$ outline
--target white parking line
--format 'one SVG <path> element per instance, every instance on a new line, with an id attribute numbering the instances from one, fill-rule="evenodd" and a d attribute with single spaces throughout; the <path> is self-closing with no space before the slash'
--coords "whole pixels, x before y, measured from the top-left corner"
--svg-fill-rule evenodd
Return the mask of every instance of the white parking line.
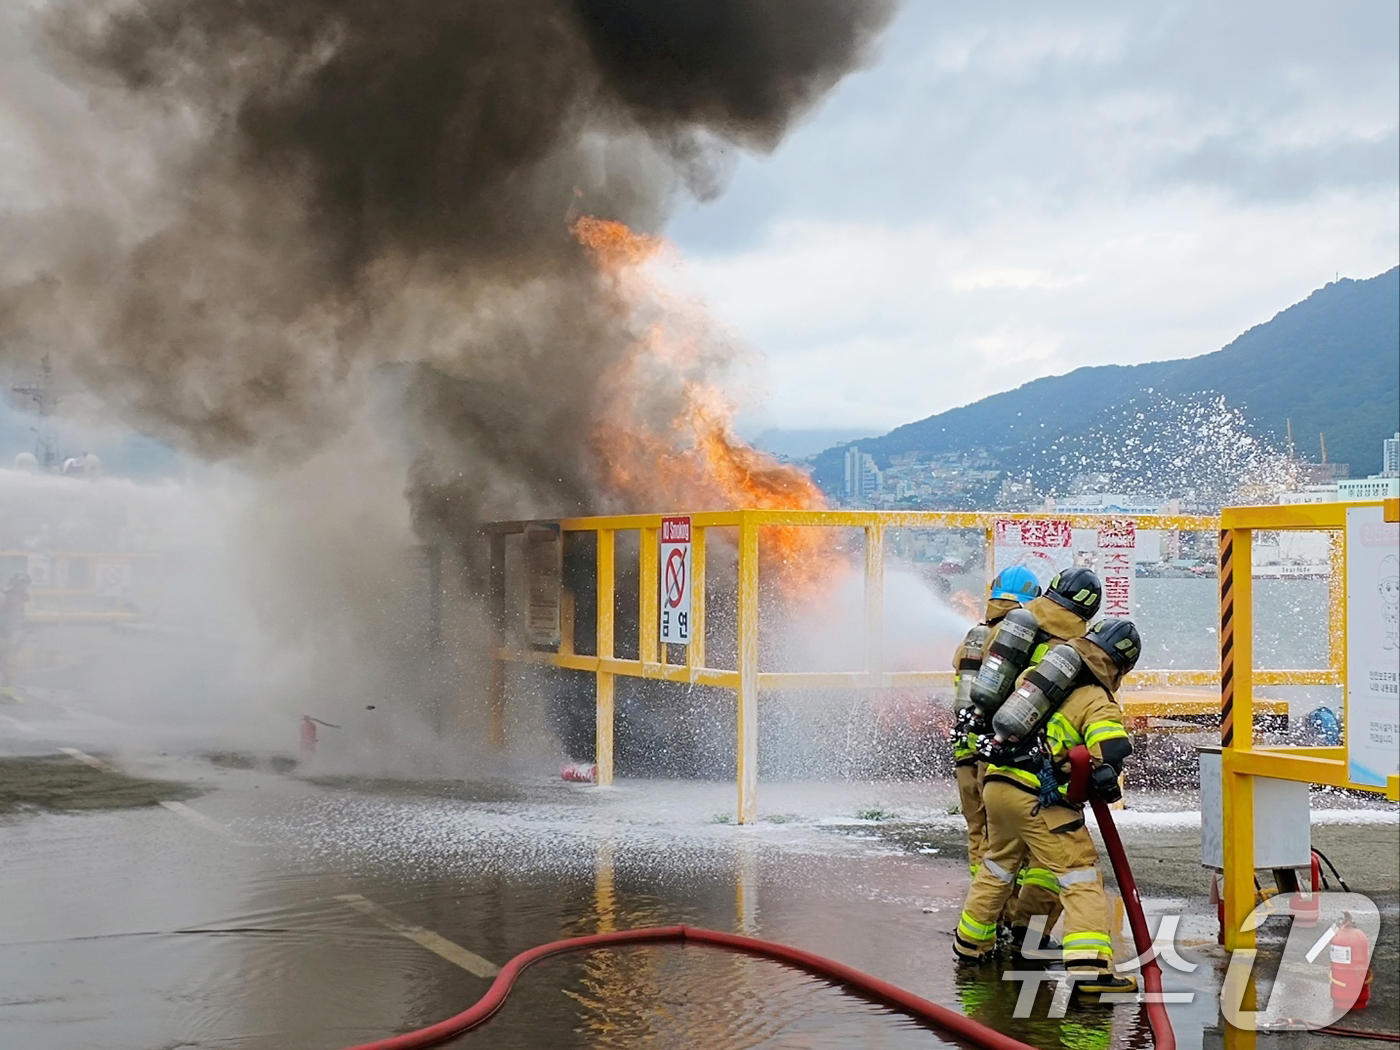
<path id="1" fill-rule="evenodd" d="M 407 922 L 394 913 L 358 894 L 343 894 L 335 898 L 357 911 L 376 920 L 383 925 L 444 958 L 461 968 L 479 977 L 488 978 L 496 976 L 500 971 L 498 967 L 485 959 L 427 929 Z"/>
<path id="2" fill-rule="evenodd" d="M 166 809 L 231 842 L 245 846 L 252 846 L 257 844 L 240 836 L 230 828 L 178 801 L 161 800 L 159 804 Z M 115 767 L 78 749 L 69 747 L 59 747 L 60 751 L 76 760 L 102 771 L 110 773 L 121 773 Z"/>
<path id="3" fill-rule="evenodd" d="M 168 810 L 231 842 L 244 846 L 253 846 L 258 844 L 240 836 L 227 826 L 199 812 L 179 801 L 162 800 L 159 804 Z"/>
<path id="4" fill-rule="evenodd" d="M 112 773 L 119 772 L 114 767 L 93 756 L 75 748 L 67 747 L 59 747 L 60 751 L 81 762 L 101 771 Z"/>

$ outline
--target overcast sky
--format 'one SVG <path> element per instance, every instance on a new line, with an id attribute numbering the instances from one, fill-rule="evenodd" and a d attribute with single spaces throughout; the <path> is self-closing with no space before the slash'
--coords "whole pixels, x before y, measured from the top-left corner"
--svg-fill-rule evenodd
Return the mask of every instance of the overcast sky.
<path id="1" fill-rule="evenodd" d="M 742 160 L 723 198 L 684 210 L 670 228 L 714 310 L 767 357 L 767 401 L 751 426 L 890 428 L 1044 376 L 1094 364 L 1186 357 L 1213 351 L 1335 277 L 1368 278 L 1400 262 L 1400 6 L 1393 0 L 1352 0 L 956 5 L 906 2 L 869 68 L 845 80 L 770 158 Z"/>

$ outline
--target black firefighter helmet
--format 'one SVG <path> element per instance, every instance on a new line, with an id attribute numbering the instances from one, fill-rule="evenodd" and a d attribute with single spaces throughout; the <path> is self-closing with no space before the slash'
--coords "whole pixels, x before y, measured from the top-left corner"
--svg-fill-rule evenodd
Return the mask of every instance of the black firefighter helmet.
<path id="1" fill-rule="evenodd" d="M 1085 620 L 1091 619 L 1098 610 L 1102 595 L 1102 588 L 1099 578 L 1092 570 L 1081 567 L 1073 567 L 1055 574 L 1044 595 Z"/>
<path id="2" fill-rule="evenodd" d="M 1141 640 L 1138 630 L 1129 619 L 1107 618 L 1091 626 L 1086 636 L 1087 640 L 1104 650 L 1109 655 L 1120 672 L 1127 675 L 1135 666 L 1141 653 Z"/>

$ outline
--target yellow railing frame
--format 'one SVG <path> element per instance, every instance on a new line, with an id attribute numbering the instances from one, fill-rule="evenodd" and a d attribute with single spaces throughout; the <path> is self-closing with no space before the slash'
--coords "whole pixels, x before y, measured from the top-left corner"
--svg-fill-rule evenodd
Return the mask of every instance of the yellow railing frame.
<path id="1" fill-rule="evenodd" d="M 45 607 L 27 609 L 25 620 L 37 624 L 120 623 L 141 619 L 137 613 L 129 611 L 106 611 L 72 606 L 69 599 L 104 598 L 95 581 L 86 587 L 56 587 L 31 584 L 29 592 L 34 604 Z M 0 550 L 0 558 L 19 559 L 40 556 L 52 562 L 78 559 L 151 563 L 156 569 L 155 579 L 138 586 L 132 586 L 128 593 L 130 597 L 159 600 L 165 592 L 164 564 L 159 553 L 151 551 L 54 551 Z M 7 581 L 0 579 L 0 586 Z"/>
<path id="2" fill-rule="evenodd" d="M 564 518 L 553 522 L 564 532 L 594 532 L 597 536 L 598 638 L 595 656 L 580 655 L 574 651 L 571 601 L 562 604 L 561 643 L 558 652 L 522 651 L 506 645 L 506 538 L 542 521 L 501 521 L 484 527 L 490 542 L 490 605 L 495 634 L 490 682 L 490 736 L 498 747 L 505 741 L 505 663 L 533 663 L 593 673 L 596 677 L 596 758 L 598 783 L 611 784 L 614 776 L 613 743 L 615 677 L 620 675 L 733 689 L 736 694 L 738 821 L 747 824 L 757 819 L 757 697 L 764 690 L 923 688 L 952 685 L 952 670 L 886 671 L 882 644 L 884 541 L 887 530 L 902 528 L 983 529 L 990 553 L 994 523 L 999 520 L 1068 519 L 1075 528 L 1095 528 L 1108 521 L 1132 520 L 1142 530 L 1218 531 L 1221 522 L 1215 517 L 1183 515 L 1106 515 L 1041 513 L 735 510 L 692 513 L 692 638 L 683 664 L 669 664 L 657 633 L 657 539 L 663 513 Z M 861 528 L 865 536 L 865 608 L 867 649 L 862 670 L 839 672 L 767 672 L 759 670 L 758 579 L 761 529 L 781 526 Z M 717 528 L 738 530 L 737 660 L 734 668 L 711 667 L 707 662 L 704 582 L 707 533 Z M 618 659 L 614 655 L 615 537 L 618 531 L 640 532 L 639 659 Z M 1141 671 L 1130 677 L 1132 686 L 1217 686 L 1220 680 L 1219 669 Z M 1313 670 L 1271 670 L 1255 672 L 1259 684 L 1340 684 L 1340 647 L 1333 645 L 1331 667 Z M 1339 583 L 1334 572 L 1334 602 Z"/>
<path id="3" fill-rule="evenodd" d="M 1333 598 L 1331 652 L 1333 664 L 1344 668 L 1346 617 L 1344 598 L 1346 510 L 1353 506 L 1382 506 L 1385 521 L 1400 521 L 1400 499 L 1359 503 L 1329 503 L 1225 508 L 1220 519 L 1221 665 L 1221 733 L 1224 864 L 1223 879 L 1225 948 L 1230 951 L 1256 949 L 1255 931 L 1240 929 L 1256 902 L 1254 856 L 1253 779 L 1257 777 L 1374 791 L 1393 801 L 1400 800 L 1400 779 L 1392 775 L 1384 788 L 1353 784 L 1347 779 L 1346 747 L 1328 748 L 1255 747 L 1253 739 L 1253 685 L 1265 679 L 1253 666 L 1252 579 L 1250 564 L 1254 530 L 1332 531 L 1342 533 L 1343 539 L 1333 545 Z M 1228 1050 L 1254 1050 L 1255 1032 L 1225 1023 L 1225 1044 Z M 1251 973 L 1240 1009 L 1255 1010 L 1255 989 Z"/>

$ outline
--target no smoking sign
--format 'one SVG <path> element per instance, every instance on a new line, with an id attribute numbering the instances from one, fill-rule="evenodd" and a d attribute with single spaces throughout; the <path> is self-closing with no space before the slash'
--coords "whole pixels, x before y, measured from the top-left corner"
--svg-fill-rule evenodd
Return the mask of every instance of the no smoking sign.
<path id="1" fill-rule="evenodd" d="M 690 517 L 669 517 L 662 519 L 660 537 L 660 641 L 669 644 L 687 644 L 691 641 L 692 597 L 691 568 L 692 564 L 691 521 Z"/>

